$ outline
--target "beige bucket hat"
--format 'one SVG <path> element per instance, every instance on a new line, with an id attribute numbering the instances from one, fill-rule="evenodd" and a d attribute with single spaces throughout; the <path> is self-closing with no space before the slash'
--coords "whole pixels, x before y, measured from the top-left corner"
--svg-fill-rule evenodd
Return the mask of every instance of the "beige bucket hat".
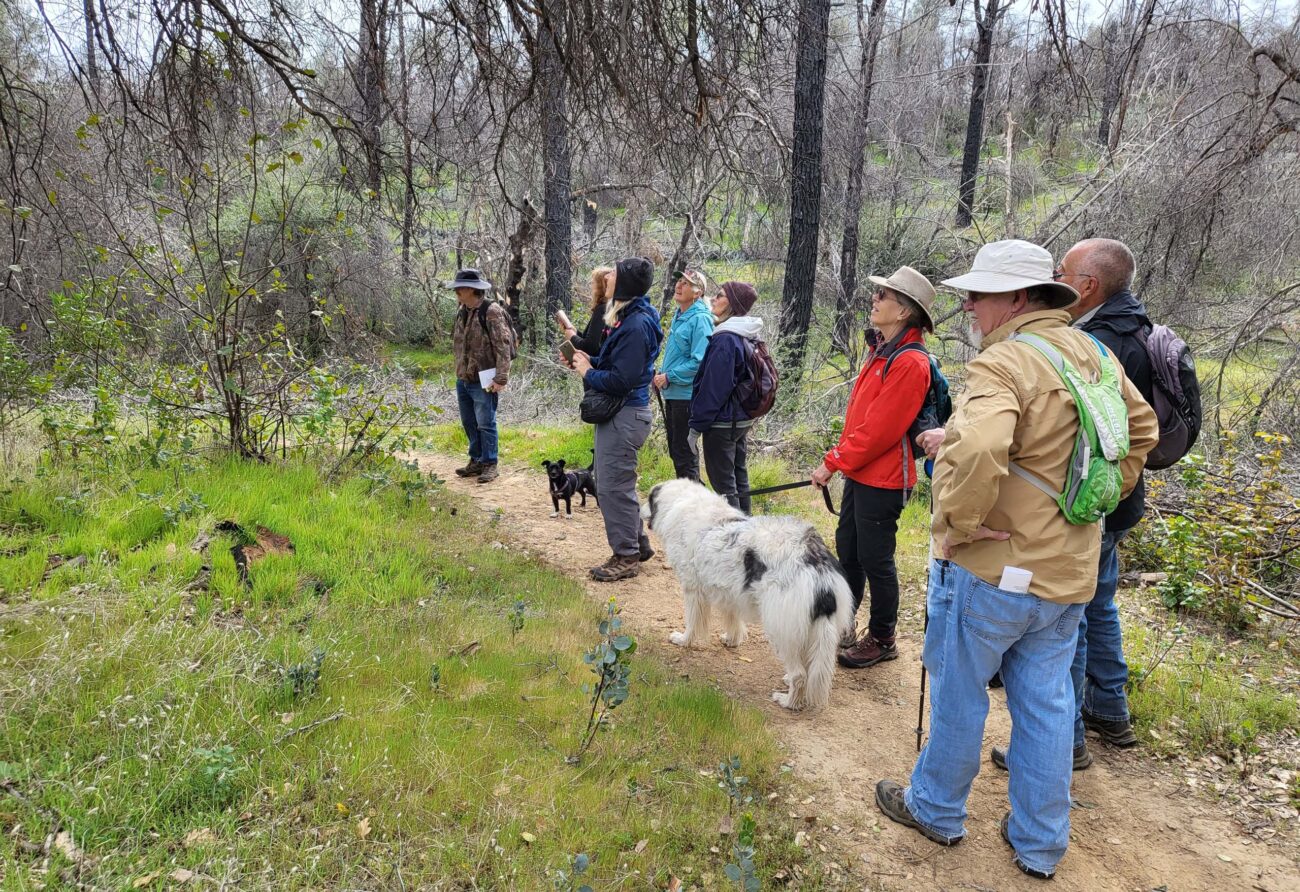
<path id="1" fill-rule="evenodd" d="M 1026 241 L 1013 239 L 987 243 L 978 250 L 969 273 L 942 281 L 941 285 L 960 290 L 981 293 L 1002 293 L 1037 286 L 1044 286 L 1054 309 L 1065 309 L 1077 303 L 1080 296 L 1075 289 L 1055 279 L 1052 256 L 1046 249 Z"/>
<path id="2" fill-rule="evenodd" d="M 933 304 L 936 294 L 936 290 L 929 280 L 917 270 L 908 266 L 902 266 L 887 278 L 876 276 L 868 276 L 868 280 L 879 287 L 887 288 L 908 298 L 922 309 L 925 320 L 925 328 L 933 333 L 935 326 L 933 311 Z"/>

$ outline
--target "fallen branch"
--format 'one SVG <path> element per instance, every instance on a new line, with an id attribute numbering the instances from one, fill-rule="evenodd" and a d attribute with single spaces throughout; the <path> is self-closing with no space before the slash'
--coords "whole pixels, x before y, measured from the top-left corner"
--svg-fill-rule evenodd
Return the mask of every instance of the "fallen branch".
<path id="1" fill-rule="evenodd" d="M 295 736 L 309 732 L 321 726 L 341 719 L 345 714 L 344 710 L 340 709 L 334 713 L 323 718 L 310 723 L 290 730 L 278 738 L 275 742 L 278 745 Z"/>

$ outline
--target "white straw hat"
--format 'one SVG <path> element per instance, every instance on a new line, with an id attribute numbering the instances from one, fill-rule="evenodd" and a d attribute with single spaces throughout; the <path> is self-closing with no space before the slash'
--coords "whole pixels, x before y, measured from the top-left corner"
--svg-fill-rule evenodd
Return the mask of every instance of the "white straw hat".
<path id="1" fill-rule="evenodd" d="M 1065 309 L 1078 302 L 1079 296 L 1075 289 L 1054 279 L 1052 255 L 1045 249 L 1026 241 L 1013 239 L 989 243 L 980 248 L 968 274 L 941 281 L 942 285 L 959 290 L 986 293 L 998 293 L 1039 286 L 1044 288 L 1053 309 Z"/>

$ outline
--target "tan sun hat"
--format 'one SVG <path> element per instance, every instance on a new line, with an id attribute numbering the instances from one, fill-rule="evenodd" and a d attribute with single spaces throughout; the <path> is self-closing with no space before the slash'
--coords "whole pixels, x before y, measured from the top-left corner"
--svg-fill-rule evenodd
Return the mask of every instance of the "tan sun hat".
<path id="1" fill-rule="evenodd" d="M 879 287 L 887 288 L 908 298 L 921 309 L 925 319 L 925 328 L 933 333 L 935 326 L 932 307 L 936 292 L 935 288 L 925 276 L 918 271 L 908 266 L 902 266 L 887 278 L 876 276 L 868 276 L 868 280 Z"/>

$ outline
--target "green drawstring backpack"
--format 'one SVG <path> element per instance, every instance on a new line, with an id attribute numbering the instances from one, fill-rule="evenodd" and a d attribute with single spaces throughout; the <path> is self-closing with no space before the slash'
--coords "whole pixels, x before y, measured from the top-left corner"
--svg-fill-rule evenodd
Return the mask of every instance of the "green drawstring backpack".
<path id="1" fill-rule="evenodd" d="M 1011 471 L 1055 500 L 1069 523 L 1079 525 L 1095 523 L 1113 511 L 1120 502 L 1123 482 L 1119 462 L 1127 456 L 1130 446 L 1127 408 L 1122 395 L 1115 365 L 1105 347 L 1093 335 L 1087 335 L 1096 345 L 1101 355 L 1101 375 L 1098 381 L 1087 380 L 1047 339 L 1029 332 L 1017 332 L 1008 339 L 1024 342 L 1041 352 L 1057 371 L 1073 397 L 1078 414 L 1079 424 L 1063 490 L 1058 491 L 1014 462 L 1009 463 Z"/>

